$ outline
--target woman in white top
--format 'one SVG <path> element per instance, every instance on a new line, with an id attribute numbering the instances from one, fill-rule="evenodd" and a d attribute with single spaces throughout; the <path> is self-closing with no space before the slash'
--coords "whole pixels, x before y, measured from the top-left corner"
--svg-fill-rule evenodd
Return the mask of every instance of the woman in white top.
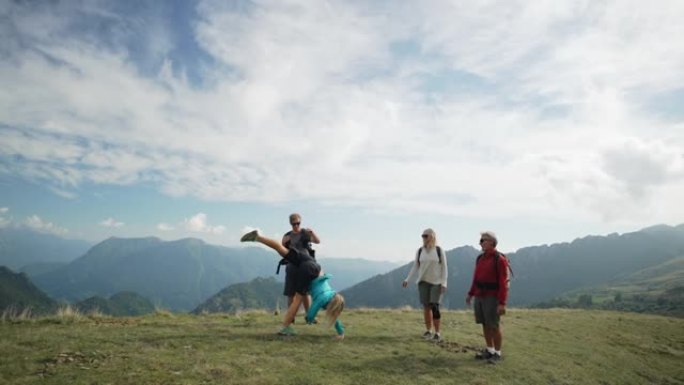
<path id="1" fill-rule="evenodd" d="M 410 280 L 417 275 L 416 280 L 418 285 L 420 301 L 423 306 L 426 331 L 422 336 L 426 339 L 431 339 L 435 341 L 440 341 L 441 337 L 440 333 L 441 315 L 439 310 L 442 294 L 446 291 L 447 285 L 447 260 L 442 249 L 436 245 L 436 235 L 433 229 L 426 229 L 422 234 L 423 246 L 417 250 L 414 263 L 408 275 L 401 285 L 405 288 L 408 286 Z M 434 325 L 434 334 L 431 332 Z"/>

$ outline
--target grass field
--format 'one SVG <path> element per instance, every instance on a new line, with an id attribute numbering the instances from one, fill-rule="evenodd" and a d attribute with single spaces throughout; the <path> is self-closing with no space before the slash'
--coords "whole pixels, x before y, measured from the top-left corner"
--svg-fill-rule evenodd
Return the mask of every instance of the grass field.
<path id="1" fill-rule="evenodd" d="M 3 321 L 0 325 L 0 383 L 7 384 L 405 384 L 684 384 L 684 319 L 628 313 L 558 309 L 536 310 L 511 309 L 504 319 L 504 359 L 499 365 L 488 365 L 473 359 L 474 349 L 482 347 L 481 329 L 472 322 L 472 312 L 446 310 L 443 314 L 443 343 L 434 343 L 422 340 L 422 314 L 416 310 L 345 310 L 342 318 L 347 328 L 347 338 L 341 342 L 333 339 L 333 331 L 320 325 L 295 325 L 299 335 L 294 337 L 276 336 L 281 317 L 264 312 L 254 312 L 237 315 L 177 315 L 161 312 L 150 316 L 131 318 L 86 317 L 75 315 L 29 320 Z"/>

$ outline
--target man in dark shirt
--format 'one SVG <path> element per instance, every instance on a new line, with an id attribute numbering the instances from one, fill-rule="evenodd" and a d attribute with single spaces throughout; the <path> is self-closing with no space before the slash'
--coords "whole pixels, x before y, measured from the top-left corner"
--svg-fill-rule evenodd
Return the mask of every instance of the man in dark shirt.
<path id="1" fill-rule="evenodd" d="M 313 251 L 310 246 L 311 243 L 319 244 L 320 240 L 315 232 L 311 229 L 305 229 L 301 228 L 301 214 L 294 213 L 289 216 L 289 220 L 292 230 L 285 233 L 281 241 L 282 245 L 288 249 L 295 249 L 299 252 L 310 256 L 314 258 Z M 297 270 L 293 264 L 288 263 L 286 269 L 285 281 L 283 295 L 287 296 L 288 308 L 292 303 L 297 291 L 296 288 L 300 279 L 296 274 Z M 309 310 L 311 299 L 309 295 L 304 295 L 303 300 L 303 304 L 305 312 Z"/>

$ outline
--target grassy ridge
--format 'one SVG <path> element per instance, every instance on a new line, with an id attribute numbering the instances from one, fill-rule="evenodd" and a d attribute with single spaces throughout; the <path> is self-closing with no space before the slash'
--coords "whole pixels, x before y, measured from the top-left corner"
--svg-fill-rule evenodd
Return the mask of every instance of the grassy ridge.
<path id="1" fill-rule="evenodd" d="M 275 336 L 281 318 L 264 312 L 244 313 L 236 316 L 218 315 L 201 316 L 160 314 L 134 318 L 80 317 L 49 318 L 0 323 L 0 384 L 203 384 L 224 383 L 257 384 L 388 384 L 443 383 L 488 384 L 684 384 L 684 319 L 627 313 L 573 310 L 527 310 L 511 309 L 505 319 L 504 361 L 495 367 L 473 360 L 473 350 L 481 346 L 480 328 L 472 322 L 472 312 L 444 311 L 443 330 L 445 342 L 438 344 L 421 340 L 422 316 L 418 310 L 351 310 L 342 314 L 349 337 L 342 342 L 334 341 L 332 330 L 320 326 L 296 325 L 298 337 Z"/>

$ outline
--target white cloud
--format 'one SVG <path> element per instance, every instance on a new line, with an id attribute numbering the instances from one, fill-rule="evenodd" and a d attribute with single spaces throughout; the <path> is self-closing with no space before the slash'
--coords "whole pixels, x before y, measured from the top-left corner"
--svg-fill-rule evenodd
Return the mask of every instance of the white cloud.
<path id="1" fill-rule="evenodd" d="M 7 207 L 0 207 L 0 214 L 6 214 L 9 210 L 9 208 Z"/>
<path id="2" fill-rule="evenodd" d="M 130 185 L 151 182 L 166 194 L 213 200 L 272 202 L 303 200 L 349 207 L 471 215 L 522 215 L 587 219 L 641 218 L 646 206 L 654 213 L 666 212 L 658 198 L 673 196 L 680 187 L 679 169 L 684 146 L 683 127 L 647 108 L 649 97 L 684 88 L 684 47 L 675 36 L 683 36 L 684 3 L 670 0 L 645 8 L 638 2 L 611 1 L 601 2 L 514 1 L 499 3 L 436 1 L 424 4 L 263 1 L 237 8 L 218 1 L 201 1 L 193 37 L 217 64 L 199 69 L 203 84 L 191 84 L 168 57 L 173 41 L 163 25 L 151 23 L 152 41 L 162 41 L 153 58 L 167 57 L 155 76 L 147 76 L 125 42 L 129 26 L 124 19 L 94 5 L 76 13 L 70 4 L 30 10 L 12 5 L 12 20 L 18 35 L 8 34 L 2 49 L 12 54 L 0 61 L 0 132 L 0 159 L 11 160 L 11 168 L 2 171 L 49 184 L 53 190 L 72 199 L 85 183 Z M 84 14 L 106 18 L 122 37 L 103 43 L 96 34 L 79 35 L 69 32 Z M 202 212 L 181 224 L 189 231 L 220 233 L 223 226 L 209 226 Z M 658 134 L 666 145 L 648 140 Z"/>
<path id="3" fill-rule="evenodd" d="M 124 226 L 124 222 L 117 221 L 113 218 L 110 217 L 100 222 L 100 226 L 112 228 L 119 228 Z"/>
<path id="4" fill-rule="evenodd" d="M 603 155 L 604 171 L 621 184 L 630 195 L 638 199 L 643 198 L 649 188 L 665 184 L 673 179 L 684 177 L 684 154 L 680 149 L 674 148 L 660 141 L 644 141 L 634 138 L 605 151 Z"/>
<path id="5" fill-rule="evenodd" d="M 68 233 L 67 229 L 56 225 L 51 222 L 44 221 L 39 216 L 34 214 L 34 215 L 27 217 L 24 222 L 24 225 L 34 230 L 42 232 L 55 234 L 60 235 L 64 235 Z"/>
<path id="6" fill-rule="evenodd" d="M 175 228 L 173 226 L 166 223 L 159 223 L 156 228 L 157 228 L 157 230 L 164 232 L 173 231 Z"/>
<path id="7" fill-rule="evenodd" d="M 226 227 L 221 225 L 217 226 L 208 225 L 207 220 L 207 215 L 200 212 L 189 219 L 185 218 L 184 223 L 185 229 L 188 231 L 202 233 L 221 234 L 225 231 Z"/>

